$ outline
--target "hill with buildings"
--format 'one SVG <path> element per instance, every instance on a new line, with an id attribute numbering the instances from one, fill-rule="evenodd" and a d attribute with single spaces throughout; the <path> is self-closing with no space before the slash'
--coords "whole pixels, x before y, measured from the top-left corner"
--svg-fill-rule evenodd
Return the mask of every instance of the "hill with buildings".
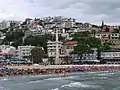
<path id="1" fill-rule="evenodd" d="M 58 32 L 58 38 L 59 64 L 90 64 L 111 63 L 119 63 L 120 55 L 120 27 L 118 26 L 113 26 L 105 25 L 103 21 L 101 25 L 102 26 L 94 25 L 93 25 L 89 23 L 84 23 L 78 22 L 73 18 L 65 18 L 60 16 L 58 17 L 52 17 L 38 18 L 32 19 L 28 18 L 23 21 L 24 22 L 16 21 L 2 21 L 0 24 L 0 44 L 1 58 L 24 58 L 28 60 L 33 60 L 31 61 L 39 63 L 43 62 L 40 60 L 48 58 L 47 59 L 47 63 L 50 64 L 57 64 L 55 63 L 56 53 L 56 29 Z M 43 49 L 39 49 L 38 53 L 35 48 L 39 47 Z M 40 52 L 44 52 L 44 55 L 40 55 L 43 54 L 43 53 Z M 32 58 L 32 54 L 35 58 Z M 37 57 L 40 59 L 36 59 Z"/>

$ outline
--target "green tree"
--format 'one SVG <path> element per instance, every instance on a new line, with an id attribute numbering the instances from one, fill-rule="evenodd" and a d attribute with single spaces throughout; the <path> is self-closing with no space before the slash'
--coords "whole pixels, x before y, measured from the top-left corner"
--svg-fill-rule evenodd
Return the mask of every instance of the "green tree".
<path id="1" fill-rule="evenodd" d="M 106 50 L 110 50 L 111 48 L 109 44 L 110 43 L 105 42 L 104 45 L 104 52 Z"/>
<path id="2" fill-rule="evenodd" d="M 10 45 L 16 47 L 17 48 L 19 46 L 23 45 L 22 40 L 22 38 L 21 38 L 14 40 L 12 44 Z"/>
<path id="3" fill-rule="evenodd" d="M 31 58 L 34 64 L 35 63 L 41 63 L 42 62 L 42 58 L 46 55 L 45 54 L 44 50 L 40 47 L 37 46 L 31 50 Z"/>
<path id="4" fill-rule="evenodd" d="M 20 30 L 16 31 L 14 31 L 6 33 L 6 37 L 5 40 L 11 42 L 9 41 L 13 41 L 20 38 L 24 36 L 24 32 L 23 32 Z"/>
<path id="5" fill-rule="evenodd" d="M 31 45 L 35 46 L 39 45 L 43 47 L 46 53 L 47 53 L 47 41 L 49 40 L 53 40 L 54 38 L 52 35 L 48 34 L 44 35 L 38 36 L 30 36 L 25 39 L 24 45 Z"/>
<path id="6" fill-rule="evenodd" d="M 84 53 L 91 53 L 92 52 L 92 48 L 97 48 L 100 53 L 101 51 L 110 49 L 109 46 L 110 45 L 102 45 L 100 40 L 94 37 L 90 37 L 88 32 L 88 36 L 85 32 L 85 34 L 80 35 L 82 34 L 78 34 L 77 36 L 73 36 L 75 37 L 71 40 L 73 41 L 77 41 L 77 46 L 73 49 L 77 52 L 79 52 L 80 56 L 80 61 L 79 61 L 81 64 L 81 60 Z"/>
<path id="7" fill-rule="evenodd" d="M 84 37 L 89 37 L 90 33 L 89 31 L 85 31 L 85 32 L 76 33 L 72 36 L 75 38 Z"/>
<path id="8" fill-rule="evenodd" d="M 67 64 L 68 65 L 72 63 L 72 61 L 69 56 L 65 56 L 64 60 L 62 64 L 66 64 L 65 65 Z"/>
<path id="9" fill-rule="evenodd" d="M 107 32 L 109 32 L 109 28 L 107 26 L 105 30 Z"/>
<path id="10" fill-rule="evenodd" d="M 120 31 L 120 29 L 114 29 L 114 33 L 119 33 Z"/>
<path id="11" fill-rule="evenodd" d="M 94 38 L 95 38 L 96 31 L 94 29 L 90 32 L 93 34 Z"/>

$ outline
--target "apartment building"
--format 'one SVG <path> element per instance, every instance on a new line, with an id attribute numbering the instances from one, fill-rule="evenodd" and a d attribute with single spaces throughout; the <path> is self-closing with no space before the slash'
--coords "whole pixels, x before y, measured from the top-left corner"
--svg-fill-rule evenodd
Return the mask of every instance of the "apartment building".
<path id="1" fill-rule="evenodd" d="M 35 28 L 31 28 L 25 32 L 25 37 L 30 36 L 30 35 L 33 36 L 44 35 L 45 34 L 45 30 L 41 27 L 33 27 Z"/>
<path id="2" fill-rule="evenodd" d="M 120 34 L 118 33 L 111 33 L 110 35 L 110 39 L 120 39 Z"/>
<path id="3" fill-rule="evenodd" d="M 50 23 L 45 24 L 44 27 L 45 29 L 49 29 L 53 28 L 54 25 L 55 27 L 55 23 L 50 22 Z"/>
<path id="4" fill-rule="evenodd" d="M 97 49 L 95 48 L 92 49 L 93 52 L 88 54 L 89 53 L 85 53 L 81 54 L 81 52 L 76 52 L 74 51 L 70 53 L 70 54 L 72 58 L 72 62 L 75 64 L 99 64 L 100 62 L 101 61 L 97 59 L 98 55 Z"/>
<path id="5" fill-rule="evenodd" d="M 75 27 L 75 20 L 71 18 L 70 19 L 64 20 L 62 23 L 62 27 L 66 28 L 70 28 Z"/>
<path id="6" fill-rule="evenodd" d="M 90 27 L 90 24 L 88 23 L 76 23 L 76 27 L 78 28 L 78 32 L 81 32 L 88 31 Z"/>
<path id="7" fill-rule="evenodd" d="M 101 59 L 107 64 L 120 64 L 120 51 L 114 51 L 113 50 L 109 51 L 101 52 Z"/>
<path id="8" fill-rule="evenodd" d="M 30 56 L 30 54 L 31 50 L 36 46 L 18 46 L 18 50 L 17 48 L 18 54 L 18 58 L 24 58 Z"/>
<path id="9" fill-rule="evenodd" d="M 48 57 L 55 57 L 56 55 L 56 42 L 54 41 L 48 41 L 47 44 Z M 59 50 L 59 54 L 62 54 L 63 52 L 63 42 L 59 42 L 58 45 Z"/>
<path id="10" fill-rule="evenodd" d="M 7 56 L 8 57 L 14 57 L 15 59 L 16 55 L 16 48 L 12 46 L 6 45 L 0 45 L 0 57 L 3 58 Z"/>
<path id="11" fill-rule="evenodd" d="M 4 19 L 1 23 L 0 21 L 0 29 L 4 29 L 10 27 L 10 22 L 5 20 Z"/>

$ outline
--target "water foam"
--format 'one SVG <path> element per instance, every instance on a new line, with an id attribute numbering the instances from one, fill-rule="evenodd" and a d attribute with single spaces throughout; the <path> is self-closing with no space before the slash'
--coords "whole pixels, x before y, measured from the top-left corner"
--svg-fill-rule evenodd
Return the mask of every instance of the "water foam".
<path id="1" fill-rule="evenodd" d="M 101 74 L 96 74 L 99 76 L 110 76 L 116 74 L 114 73 L 105 73 Z"/>
<path id="2" fill-rule="evenodd" d="M 40 81 L 41 80 L 38 80 L 34 81 L 26 82 L 29 84 L 39 83 Z"/>
<path id="3" fill-rule="evenodd" d="M 0 85 L 0 90 L 8 90 L 10 89 L 6 89 Z"/>
<path id="4" fill-rule="evenodd" d="M 69 84 L 62 85 L 61 88 L 67 87 L 74 88 L 96 88 L 96 86 L 92 85 L 86 85 L 79 82 L 73 82 Z"/>
<path id="5" fill-rule="evenodd" d="M 46 80 L 64 80 L 76 78 L 73 76 L 69 76 L 71 77 L 61 77 L 53 78 L 43 79 Z"/>
<path id="6" fill-rule="evenodd" d="M 101 77 L 96 77 L 92 79 L 108 79 L 108 77 L 103 77 L 105 76 Z"/>
<path id="7" fill-rule="evenodd" d="M 43 79 L 46 80 L 62 80 L 64 79 L 60 77 L 58 78 L 53 78 Z"/>
<path id="8" fill-rule="evenodd" d="M 50 89 L 53 90 L 59 90 L 59 88 L 54 88 L 56 89 Z"/>
<path id="9" fill-rule="evenodd" d="M 84 87 L 89 87 L 89 85 L 85 85 L 79 82 L 74 82 L 72 83 L 63 85 L 60 87 L 71 87 L 75 88 L 76 87 L 77 88 L 82 87 L 86 88 Z"/>
<path id="10" fill-rule="evenodd" d="M 9 79 L 7 78 L 2 78 L 1 81 L 7 81 Z"/>

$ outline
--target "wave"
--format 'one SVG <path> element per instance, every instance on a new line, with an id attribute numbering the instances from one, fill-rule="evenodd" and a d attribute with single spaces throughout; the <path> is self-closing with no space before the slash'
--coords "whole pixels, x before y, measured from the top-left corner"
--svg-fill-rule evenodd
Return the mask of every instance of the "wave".
<path id="1" fill-rule="evenodd" d="M 39 80 L 34 81 L 26 82 L 29 84 L 38 83 L 42 81 Z"/>
<path id="2" fill-rule="evenodd" d="M 86 73 L 89 74 L 95 74 L 99 72 L 85 72 L 86 75 Z"/>
<path id="3" fill-rule="evenodd" d="M 108 77 L 103 77 L 105 76 L 101 77 L 94 77 L 91 79 L 108 79 Z"/>
<path id="4" fill-rule="evenodd" d="M 0 90 L 10 90 L 3 87 L 0 85 Z"/>
<path id="5" fill-rule="evenodd" d="M 7 78 L 2 78 L 1 81 L 7 81 L 9 79 Z"/>
<path id="6" fill-rule="evenodd" d="M 46 80 L 66 80 L 75 78 L 75 76 L 72 76 L 68 77 L 61 77 L 53 78 L 43 79 Z"/>
<path id="7" fill-rule="evenodd" d="M 81 87 L 88 87 L 88 85 L 85 85 L 79 82 L 72 82 L 74 83 L 66 84 L 61 86 L 62 88 L 65 87 L 78 87 L 76 88 Z"/>
<path id="8" fill-rule="evenodd" d="M 67 87 L 76 88 L 95 88 L 95 86 L 91 85 L 86 85 L 79 82 L 73 82 L 69 84 L 62 85 L 61 88 Z"/>
<path id="9" fill-rule="evenodd" d="M 116 74 L 114 73 L 105 73 L 101 74 L 97 74 L 97 76 L 110 76 Z"/>
<path id="10" fill-rule="evenodd" d="M 58 78 L 53 78 L 43 79 L 46 80 L 62 80 L 64 79 L 60 77 Z"/>
<path id="11" fill-rule="evenodd" d="M 53 90 L 59 90 L 59 88 L 54 88 L 56 89 L 50 89 Z"/>

